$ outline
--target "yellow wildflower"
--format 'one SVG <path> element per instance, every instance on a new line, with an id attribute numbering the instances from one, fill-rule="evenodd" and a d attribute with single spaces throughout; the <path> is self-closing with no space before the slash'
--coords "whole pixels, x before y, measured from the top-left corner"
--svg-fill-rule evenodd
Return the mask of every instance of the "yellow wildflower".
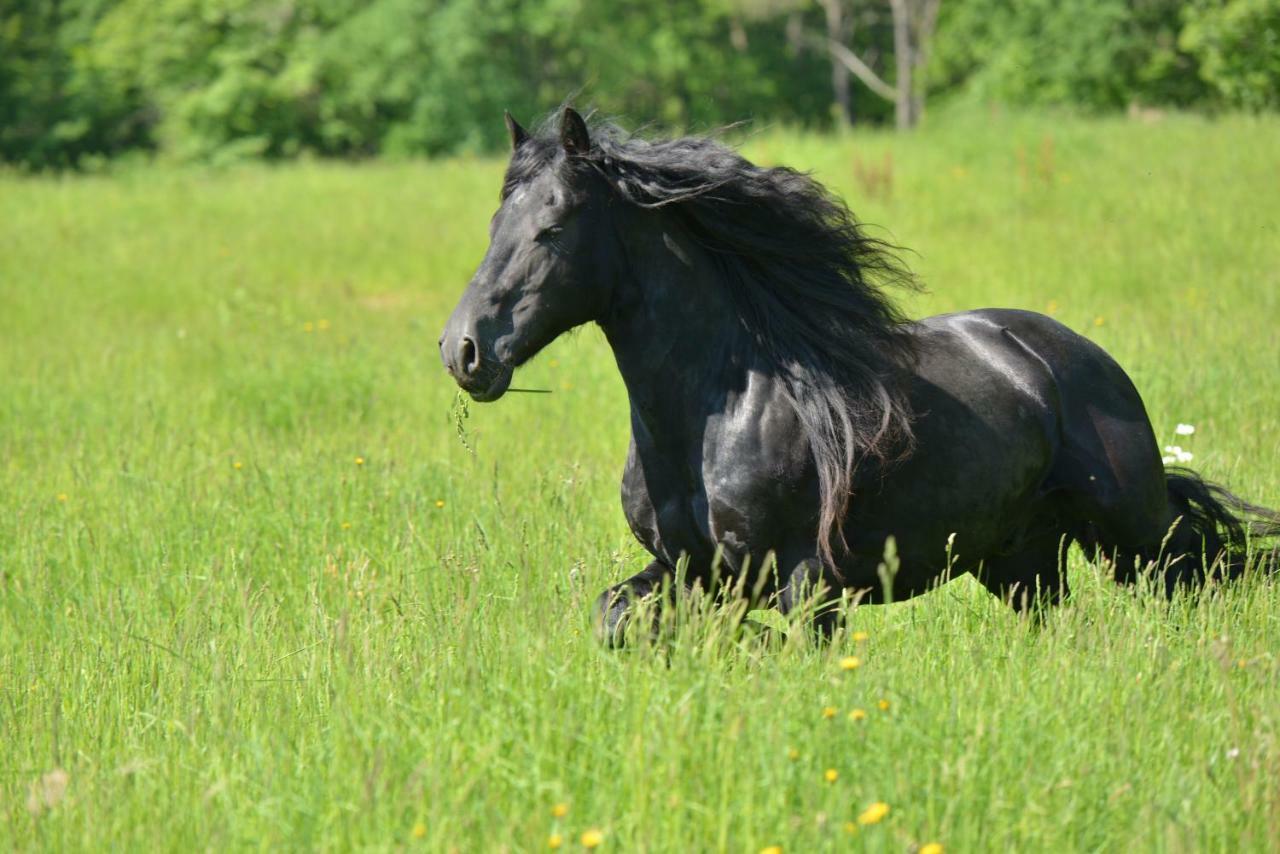
<path id="1" fill-rule="evenodd" d="M 445 506 L 445 501 L 442 499 L 436 499 L 435 504 L 436 508 L 440 509 Z"/>
<path id="2" fill-rule="evenodd" d="M 761 848 L 759 854 L 783 854 L 783 847 L 779 845 L 772 845 Z"/>
<path id="3" fill-rule="evenodd" d="M 944 847 L 939 843 L 935 842 L 931 842 L 920 846 L 917 850 L 917 854 L 944 854 Z"/>
<path id="4" fill-rule="evenodd" d="M 1093 322 L 1096 327 L 1100 327 L 1104 325 L 1106 321 L 1103 316 L 1100 315 L 1095 317 Z"/>
<path id="5" fill-rule="evenodd" d="M 852 641 L 860 643 L 869 640 L 869 634 L 864 631 L 854 631 L 851 636 Z"/>
<path id="6" fill-rule="evenodd" d="M 314 330 L 314 324 L 310 321 L 308 321 L 303 324 L 303 328 L 304 332 L 309 333 Z"/>
<path id="7" fill-rule="evenodd" d="M 848 719 L 851 721 L 860 721 L 866 718 L 867 714 L 863 709 L 855 708 L 848 713 Z"/>
<path id="8" fill-rule="evenodd" d="M 551 833 L 547 840 L 547 848 L 554 850 L 560 848 L 563 843 L 563 836 L 559 833 Z"/>
<path id="9" fill-rule="evenodd" d="M 364 465 L 365 459 L 361 456 L 356 456 L 354 460 L 356 466 L 360 466 Z"/>
<path id="10" fill-rule="evenodd" d="M 887 711 L 890 709 L 891 705 L 890 701 L 887 699 L 881 699 L 878 703 L 878 708 L 882 711 Z"/>
<path id="11" fill-rule="evenodd" d="M 562 802 L 554 805 L 551 811 L 554 818 L 563 818 L 569 813 L 569 804 Z"/>
<path id="12" fill-rule="evenodd" d="M 839 777 L 839 772 L 835 769 L 831 768 L 826 770 L 824 774 L 824 778 L 827 783 L 833 783 L 837 781 Z"/>
<path id="13" fill-rule="evenodd" d="M 857 832 L 858 828 L 857 824 L 852 821 L 848 821 L 844 823 L 843 828 L 846 833 L 853 834 Z"/>
<path id="14" fill-rule="evenodd" d="M 880 822 L 890 812 L 890 808 L 885 802 L 875 802 L 866 808 L 857 818 L 858 823 L 862 825 L 868 825 Z"/>
<path id="15" fill-rule="evenodd" d="M 850 671 L 859 667 L 861 663 L 860 657 L 855 656 L 846 656 L 840 660 L 840 668 L 845 671 Z"/>
<path id="16" fill-rule="evenodd" d="M 604 835 L 602 831 L 593 828 L 586 831 L 581 835 L 580 841 L 583 847 L 589 849 L 593 849 L 600 845 L 604 840 Z"/>
<path id="17" fill-rule="evenodd" d="M 344 530 L 349 530 L 352 526 L 350 522 L 342 522 L 340 527 Z"/>
<path id="18" fill-rule="evenodd" d="M 828 706 L 823 708 L 822 713 L 822 717 L 825 719 L 831 719 L 835 717 L 837 713 L 837 708 L 833 706 Z"/>
<path id="19" fill-rule="evenodd" d="M 412 827 L 412 836 L 416 839 L 421 839 L 425 837 L 427 833 L 427 829 L 424 823 L 418 822 Z"/>
<path id="20" fill-rule="evenodd" d="M 330 326 L 330 322 L 326 319 L 320 319 L 317 324 L 317 329 L 321 331 L 327 330 Z"/>
<path id="21" fill-rule="evenodd" d="M 793 760 L 798 760 L 800 756 L 800 751 L 793 747 L 788 750 L 787 754 L 789 759 Z"/>
<path id="22" fill-rule="evenodd" d="M 68 499 L 67 493 L 59 493 L 57 496 L 57 501 L 65 503 Z"/>

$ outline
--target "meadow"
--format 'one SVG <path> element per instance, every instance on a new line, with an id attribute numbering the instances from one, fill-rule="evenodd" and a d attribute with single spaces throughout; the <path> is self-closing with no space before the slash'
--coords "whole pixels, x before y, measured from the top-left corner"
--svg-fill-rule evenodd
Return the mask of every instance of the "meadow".
<path id="1" fill-rule="evenodd" d="M 442 323 L 483 253 L 504 163 L 466 158 L 447 161 L 129 168 L 98 177 L 0 177 L 0 848 L 27 850 L 417 849 L 447 851 L 629 850 L 674 851 L 948 850 L 1280 851 L 1280 584 L 1253 576 L 1213 596 L 1172 602 L 1115 587 L 1078 553 L 1071 560 L 1072 599 L 1036 627 L 965 578 L 909 603 L 853 610 L 847 633 L 825 647 L 763 615 L 741 627 L 695 608 L 663 649 L 603 650 L 593 639 L 589 607 L 598 591 L 644 564 L 617 501 L 628 430 L 626 397 L 601 334 L 592 327 L 558 341 L 516 376 L 519 385 L 553 390 L 469 407 L 460 442 L 453 387 L 435 352 Z M 1162 443 L 1181 444 L 1204 474 L 1257 501 L 1280 507 L 1280 128 L 1277 118 L 1148 116 L 1146 121 L 986 113 L 947 117 L 908 137 L 870 132 L 828 138 L 763 127 L 740 141 L 754 160 L 812 169 L 882 233 L 915 250 L 909 260 L 931 290 L 905 302 L 911 315 L 1002 304 L 1048 312 L 1107 347 L 1135 378 Z"/>

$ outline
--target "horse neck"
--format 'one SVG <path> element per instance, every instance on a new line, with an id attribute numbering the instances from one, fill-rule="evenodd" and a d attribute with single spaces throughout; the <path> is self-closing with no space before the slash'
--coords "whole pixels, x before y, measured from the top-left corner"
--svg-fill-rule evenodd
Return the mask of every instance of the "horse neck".
<path id="1" fill-rule="evenodd" d="M 747 376 L 756 361 L 749 335 L 710 255 L 671 221 L 669 215 L 655 211 L 636 211 L 625 231 L 625 273 L 618 279 L 611 314 L 601 325 L 612 348 L 630 398 L 633 415 L 655 439 L 669 433 L 679 433 L 694 421 L 724 410 L 731 395 L 745 387 Z"/>

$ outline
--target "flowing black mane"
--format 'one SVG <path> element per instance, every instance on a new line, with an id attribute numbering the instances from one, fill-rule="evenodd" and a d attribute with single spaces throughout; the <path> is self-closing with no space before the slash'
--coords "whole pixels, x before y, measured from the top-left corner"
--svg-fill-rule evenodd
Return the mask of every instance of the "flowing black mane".
<path id="1" fill-rule="evenodd" d="M 725 284 L 739 308 L 742 321 L 781 376 L 813 450 L 820 482 L 821 502 L 818 542 L 825 559 L 834 564 L 832 546 L 843 548 L 842 526 L 855 467 L 864 459 L 884 461 L 906 452 L 912 441 L 911 412 L 898 375 L 913 354 L 912 340 L 903 327 L 904 319 L 882 289 L 886 285 L 915 287 L 915 280 L 888 243 L 867 236 L 845 204 L 808 175 L 789 168 L 759 168 L 714 139 L 700 136 L 652 141 L 629 135 L 613 124 L 598 123 L 592 128 L 590 151 L 566 157 L 555 135 L 544 128 L 515 150 L 504 184 L 504 193 L 553 162 L 566 171 L 566 180 L 589 168 L 604 177 L 622 199 L 634 205 L 667 211 L 717 262 Z"/>

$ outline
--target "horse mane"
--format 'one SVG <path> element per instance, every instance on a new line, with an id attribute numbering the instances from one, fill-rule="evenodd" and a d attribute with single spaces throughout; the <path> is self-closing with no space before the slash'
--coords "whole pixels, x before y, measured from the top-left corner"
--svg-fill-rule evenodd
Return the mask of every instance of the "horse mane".
<path id="1" fill-rule="evenodd" d="M 602 176 L 622 199 L 639 207 L 668 211 L 709 254 L 754 341 L 781 378 L 814 455 L 820 488 L 819 554 L 833 569 L 837 564 L 832 548 L 846 549 L 842 530 L 857 466 L 865 459 L 884 464 L 905 455 L 912 446 L 912 413 L 900 375 L 916 354 L 903 316 L 887 296 L 885 286 L 919 287 L 894 246 L 867 235 L 844 202 L 807 174 L 787 167 L 761 168 L 712 138 L 695 136 L 652 140 L 630 135 L 612 123 L 594 121 L 589 152 L 562 158 L 560 167 L 572 171 L 590 169 Z M 503 193 L 553 161 L 561 147 L 551 119 L 514 152 Z"/>

